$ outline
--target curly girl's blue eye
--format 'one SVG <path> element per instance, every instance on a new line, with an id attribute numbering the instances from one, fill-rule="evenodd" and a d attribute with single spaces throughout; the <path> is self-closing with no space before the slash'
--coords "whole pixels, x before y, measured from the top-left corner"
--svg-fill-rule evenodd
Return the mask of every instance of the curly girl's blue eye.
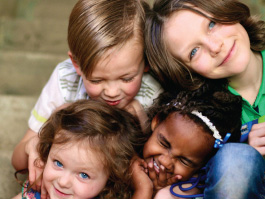
<path id="1" fill-rule="evenodd" d="M 59 167 L 63 167 L 63 164 L 57 160 L 55 160 L 55 165 Z"/>
<path id="2" fill-rule="evenodd" d="M 196 53 L 198 50 L 198 48 L 194 48 L 191 52 L 190 55 L 190 59 L 192 59 L 192 58 Z"/>
<path id="3" fill-rule="evenodd" d="M 83 179 L 86 179 L 90 177 L 85 173 L 80 173 L 80 177 Z"/>
<path id="4" fill-rule="evenodd" d="M 209 26 L 210 31 L 215 25 L 216 23 L 212 21 L 210 21 Z"/>

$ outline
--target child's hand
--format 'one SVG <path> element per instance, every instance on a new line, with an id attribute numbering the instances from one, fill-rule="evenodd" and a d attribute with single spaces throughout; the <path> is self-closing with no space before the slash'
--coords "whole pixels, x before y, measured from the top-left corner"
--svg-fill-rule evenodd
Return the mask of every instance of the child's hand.
<path id="1" fill-rule="evenodd" d="M 256 150 L 260 152 L 263 157 L 265 154 L 265 122 L 262 123 L 256 124 L 253 125 L 248 137 L 248 141 L 250 146 L 254 147 Z"/>
<path id="2" fill-rule="evenodd" d="M 182 178 L 178 175 L 172 175 L 172 174 L 167 172 L 165 167 L 162 165 L 160 166 L 159 171 L 158 173 L 156 170 L 153 161 L 153 159 L 150 159 L 148 163 L 148 170 L 149 176 L 153 183 L 154 188 L 156 191 L 161 189 L 176 182 Z"/>
<path id="3" fill-rule="evenodd" d="M 133 186 L 134 190 L 134 194 L 132 198 L 137 199 L 139 198 L 144 199 L 148 199 L 152 197 L 153 193 L 153 186 L 152 182 L 148 176 L 147 174 L 148 170 L 147 169 L 147 165 L 145 161 L 136 156 L 135 156 L 132 161 L 131 169 L 132 175 Z"/>
<path id="4" fill-rule="evenodd" d="M 41 190 L 42 179 L 41 175 L 43 171 L 43 167 L 44 165 L 39 158 L 37 150 L 37 145 L 39 140 L 39 136 L 35 136 L 28 140 L 28 141 L 25 147 L 25 151 L 27 155 L 28 153 L 28 163 L 29 177 L 29 181 L 32 186 L 32 189 L 37 190 L 39 193 Z"/>
<path id="5" fill-rule="evenodd" d="M 50 198 L 46 189 L 44 186 L 44 183 L 42 183 L 41 186 L 41 199 L 50 199 Z"/>

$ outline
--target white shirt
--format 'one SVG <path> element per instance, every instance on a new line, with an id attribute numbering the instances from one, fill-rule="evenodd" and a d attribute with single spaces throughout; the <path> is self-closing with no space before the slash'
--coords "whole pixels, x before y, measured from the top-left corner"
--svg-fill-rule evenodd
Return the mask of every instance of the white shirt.
<path id="1" fill-rule="evenodd" d="M 70 59 L 67 59 L 57 65 L 52 74 L 49 80 L 46 84 L 41 93 L 36 104 L 31 112 L 31 115 L 28 122 L 29 128 L 38 133 L 43 124 L 49 117 L 53 111 L 58 107 L 67 102 L 72 102 L 76 101 L 80 99 L 90 99 L 86 92 L 82 79 L 77 73 Z M 139 91 L 135 98 L 138 100 L 145 109 L 151 106 L 154 99 L 156 99 L 163 90 L 159 83 L 148 73 L 144 73 L 142 80 L 141 86 Z"/>

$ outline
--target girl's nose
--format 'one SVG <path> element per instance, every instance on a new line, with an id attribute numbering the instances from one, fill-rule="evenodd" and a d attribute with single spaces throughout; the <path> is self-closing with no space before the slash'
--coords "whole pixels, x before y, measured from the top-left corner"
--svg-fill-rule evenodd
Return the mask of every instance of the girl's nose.
<path id="1" fill-rule="evenodd" d="M 212 57 L 216 57 L 221 51 L 223 45 L 223 41 L 219 37 L 215 35 L 211 35 L 208 39 L 207 43 L 206 44 L 209 50 L 210 54 Z"/>
<path id="2" fill-rule="evenodd" d="M 106 84 L 104 89 L 104 93 L 107 97 L 114 98 L 118 96 L 119 96 L 120 89 L 119 87 L 119 83 L 111 82 Z"/>
<path id="3" fill-rule="evenodd" d="M 65 188 L 70 188 L 71 186 L 72 180 L 73 180 L 70 173 L 65 173 L 59 177 L 58 176 L 58 180 L 57 180 L 60 187 Z"/>
<path id="4" fill-rule="evenodd" d="M 173 163 L 172 158 L 168 155 L 160 155 L 158 159 L 159 162 L 161 162 L 159 163 L 163 165 L 168 172 L 173 172 Z"/>

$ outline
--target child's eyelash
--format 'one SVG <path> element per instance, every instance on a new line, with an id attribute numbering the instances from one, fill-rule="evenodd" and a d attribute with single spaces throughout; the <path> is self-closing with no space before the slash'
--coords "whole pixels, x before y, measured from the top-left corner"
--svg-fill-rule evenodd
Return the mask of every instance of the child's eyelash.
<path id="1" fill-rule="evenodd" d="M 189 57 L 190 59 L 190 61 L 193 57 L 193 55 L 194 57 L 197 51 L 198 51 L 198 47 L 197 47 L 193 49 L 192 50 Z"/>
<path id="2" fill-rule="evenodd" d="M 209 28 L 210 30 L 214 27 L 216 23 L 214 21 L 210 21 L 209 24 Z"/>

